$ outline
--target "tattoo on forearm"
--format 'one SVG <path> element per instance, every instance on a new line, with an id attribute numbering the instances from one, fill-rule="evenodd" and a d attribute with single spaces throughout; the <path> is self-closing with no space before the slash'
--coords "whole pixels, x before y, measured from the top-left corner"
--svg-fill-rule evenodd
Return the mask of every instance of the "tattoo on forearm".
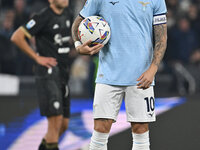
<path id="1" fill-rule="evenodd" d="M 158 25 L 154 26 L 154 35 L 155 41 L 154 54 L 152 63 L 156 65 L 156 66 L 160 66 L 159 65 L 163 58 L 166 50 L 167 44 L 167 25 L 165 24 L 161 24 L 163 25 Z"/>
<path id="2" fill-rule="evenodd" d="M 78 29 L 79 25 L 83 19 L 84 18 L 82 18 L 79 16 L 77 16 L 72 26 L 72 39 L 75 41 L 79 41 L 78 33 Z"/>

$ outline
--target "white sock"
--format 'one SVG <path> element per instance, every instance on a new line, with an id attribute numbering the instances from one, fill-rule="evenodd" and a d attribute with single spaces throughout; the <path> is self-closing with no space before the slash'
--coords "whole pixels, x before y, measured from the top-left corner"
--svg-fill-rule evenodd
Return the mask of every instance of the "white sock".
<path id="1" fill-rule="evenodd" d="M 110 133 L 101 133 L 94 130 L 92 135 L 90 144 L 89 149 L 90 150 L 107 150 L 107 145 L 109 134 Z"/>
<path id="2" fill-rule="evenodd" d="M 133 145 L 132 150 L 150 150 L 149 134 L 149 131 L 146 132 L 142 134 L 140 134 L 132 133 L 133 141 Z"/>

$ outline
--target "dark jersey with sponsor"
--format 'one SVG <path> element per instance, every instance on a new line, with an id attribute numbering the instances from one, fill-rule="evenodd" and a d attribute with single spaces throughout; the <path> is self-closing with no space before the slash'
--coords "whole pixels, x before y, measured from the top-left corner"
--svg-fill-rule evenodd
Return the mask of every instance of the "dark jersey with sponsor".
<path id="1" fill-rule="evenodd" d="M 69 54 L 70 49 L 71 45 L 70 42 L 71 36 L 71 32 L 72 16 L 69 9 L 66 8 L 63 12 L 63 13 L 59 15 L 53 12 L 53 10 L 49 7 L 44 9 L 39 13 L 35 15 L 30 19 L 28 23 L 26 23 L 23 27 L 27 36 L 32 37 L 30 36 L 35 36 L 37 50 L 40 56 L 53 57 L 57 59 L 58 65 L 58 66 L 68 70 L 66 67 L 69 67 L 70 61 L 68 54 Z"/>

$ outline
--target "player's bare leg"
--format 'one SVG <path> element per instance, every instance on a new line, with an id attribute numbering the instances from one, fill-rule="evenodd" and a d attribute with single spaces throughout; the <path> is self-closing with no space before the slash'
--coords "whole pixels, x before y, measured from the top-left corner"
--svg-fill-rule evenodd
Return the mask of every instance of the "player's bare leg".
<path id="1" fill-rule="evenodd" d="M 55 147 L 51 150 L 53 150 L 57 148 L 58 150 L 58 145 L 57 143 L 60 136 L 68 129 L 69 119 L 70 118 L 64 118 L 61 116 L 56 116 L 58 117 L 54 117 L 48 118 L 48 131 L 45 137 L 42 141 L 40 145 L 39 150 L 47 150 L 48 144 L 53 145 L 55 145 L 51 147 Z M 58 123 L 57 125 L 57 120 L 59 120 Z M 55 137 L 54 139 L 54 135 L 56 135 Z M 59 128 L 60 130 L 57 129 Z M 61 117 L 61 121 L 60 119 Z M 52 129 L 53 127 L 53 131 Z"/>
<path id="2" fill-rule="evenodd" d="M 107 145 L 109 134 L 113 121 L 112 119 L 98 119 L 94 120 L 94 130 L 92 136 L 89 150 L 107 150 Z"/>
<path id="3" fill-rule="evenodd" d="M 39 147 L 39 150 L 59 150 L 58 145 L 58 140 L 61 132 L 61 128 L 62 128 L 62 132 L 65 130 L 63 130 L 65 126 L 63 125 L 67 125 L 65 124 L 69 122 L 67 120 L 63 121 L 63 116 L 61 115 L 58 116 L 54 116 L 50 117 L 47 118 L 48 122 L 48 129 L 46 134 Z"/>
<path id="4" fill-rule="evenodd" d="M 45 136 L 45 139 L 47 143 L 54 143 L 58 142 L 60 130 L 61 128 L 63 118 L 62 115 L 58 115 L 60 116 L 54 116 L 46 118 L 48 119 L 48 128 L 47 132 Z"/>
<path id="5" fill-rule="evenodd" d="M 62 123 L 59 134 L 60 137 L 68 128 L 69 122 L 69 118 L 63 118 Z"/>
<path id="6" fill-rule="evenodd" d="M 133 123 L 132 121 L 131 125 L 132 129 L 133 141 L 133 145 L 132 150 L 150 150 L 149 133 L 149 127 L 148 123 Z"/>

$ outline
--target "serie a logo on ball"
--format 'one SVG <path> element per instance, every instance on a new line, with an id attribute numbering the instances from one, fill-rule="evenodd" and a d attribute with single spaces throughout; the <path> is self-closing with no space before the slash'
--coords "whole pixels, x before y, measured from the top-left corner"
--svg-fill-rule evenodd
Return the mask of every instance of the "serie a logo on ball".
<path id="1" fill-rule="evenodd" d="M 78 30 L 78 35 L 81 42 L 84 43 L 90 40 L 92 41 L 91 46 L 95 45 L 99 43 L 104 45 L 109 41 L 111 33 L 110 27 L 108 23 L 102 17 L 98 16 L 92 16 L 85 18 L 80 24 Z"/>

